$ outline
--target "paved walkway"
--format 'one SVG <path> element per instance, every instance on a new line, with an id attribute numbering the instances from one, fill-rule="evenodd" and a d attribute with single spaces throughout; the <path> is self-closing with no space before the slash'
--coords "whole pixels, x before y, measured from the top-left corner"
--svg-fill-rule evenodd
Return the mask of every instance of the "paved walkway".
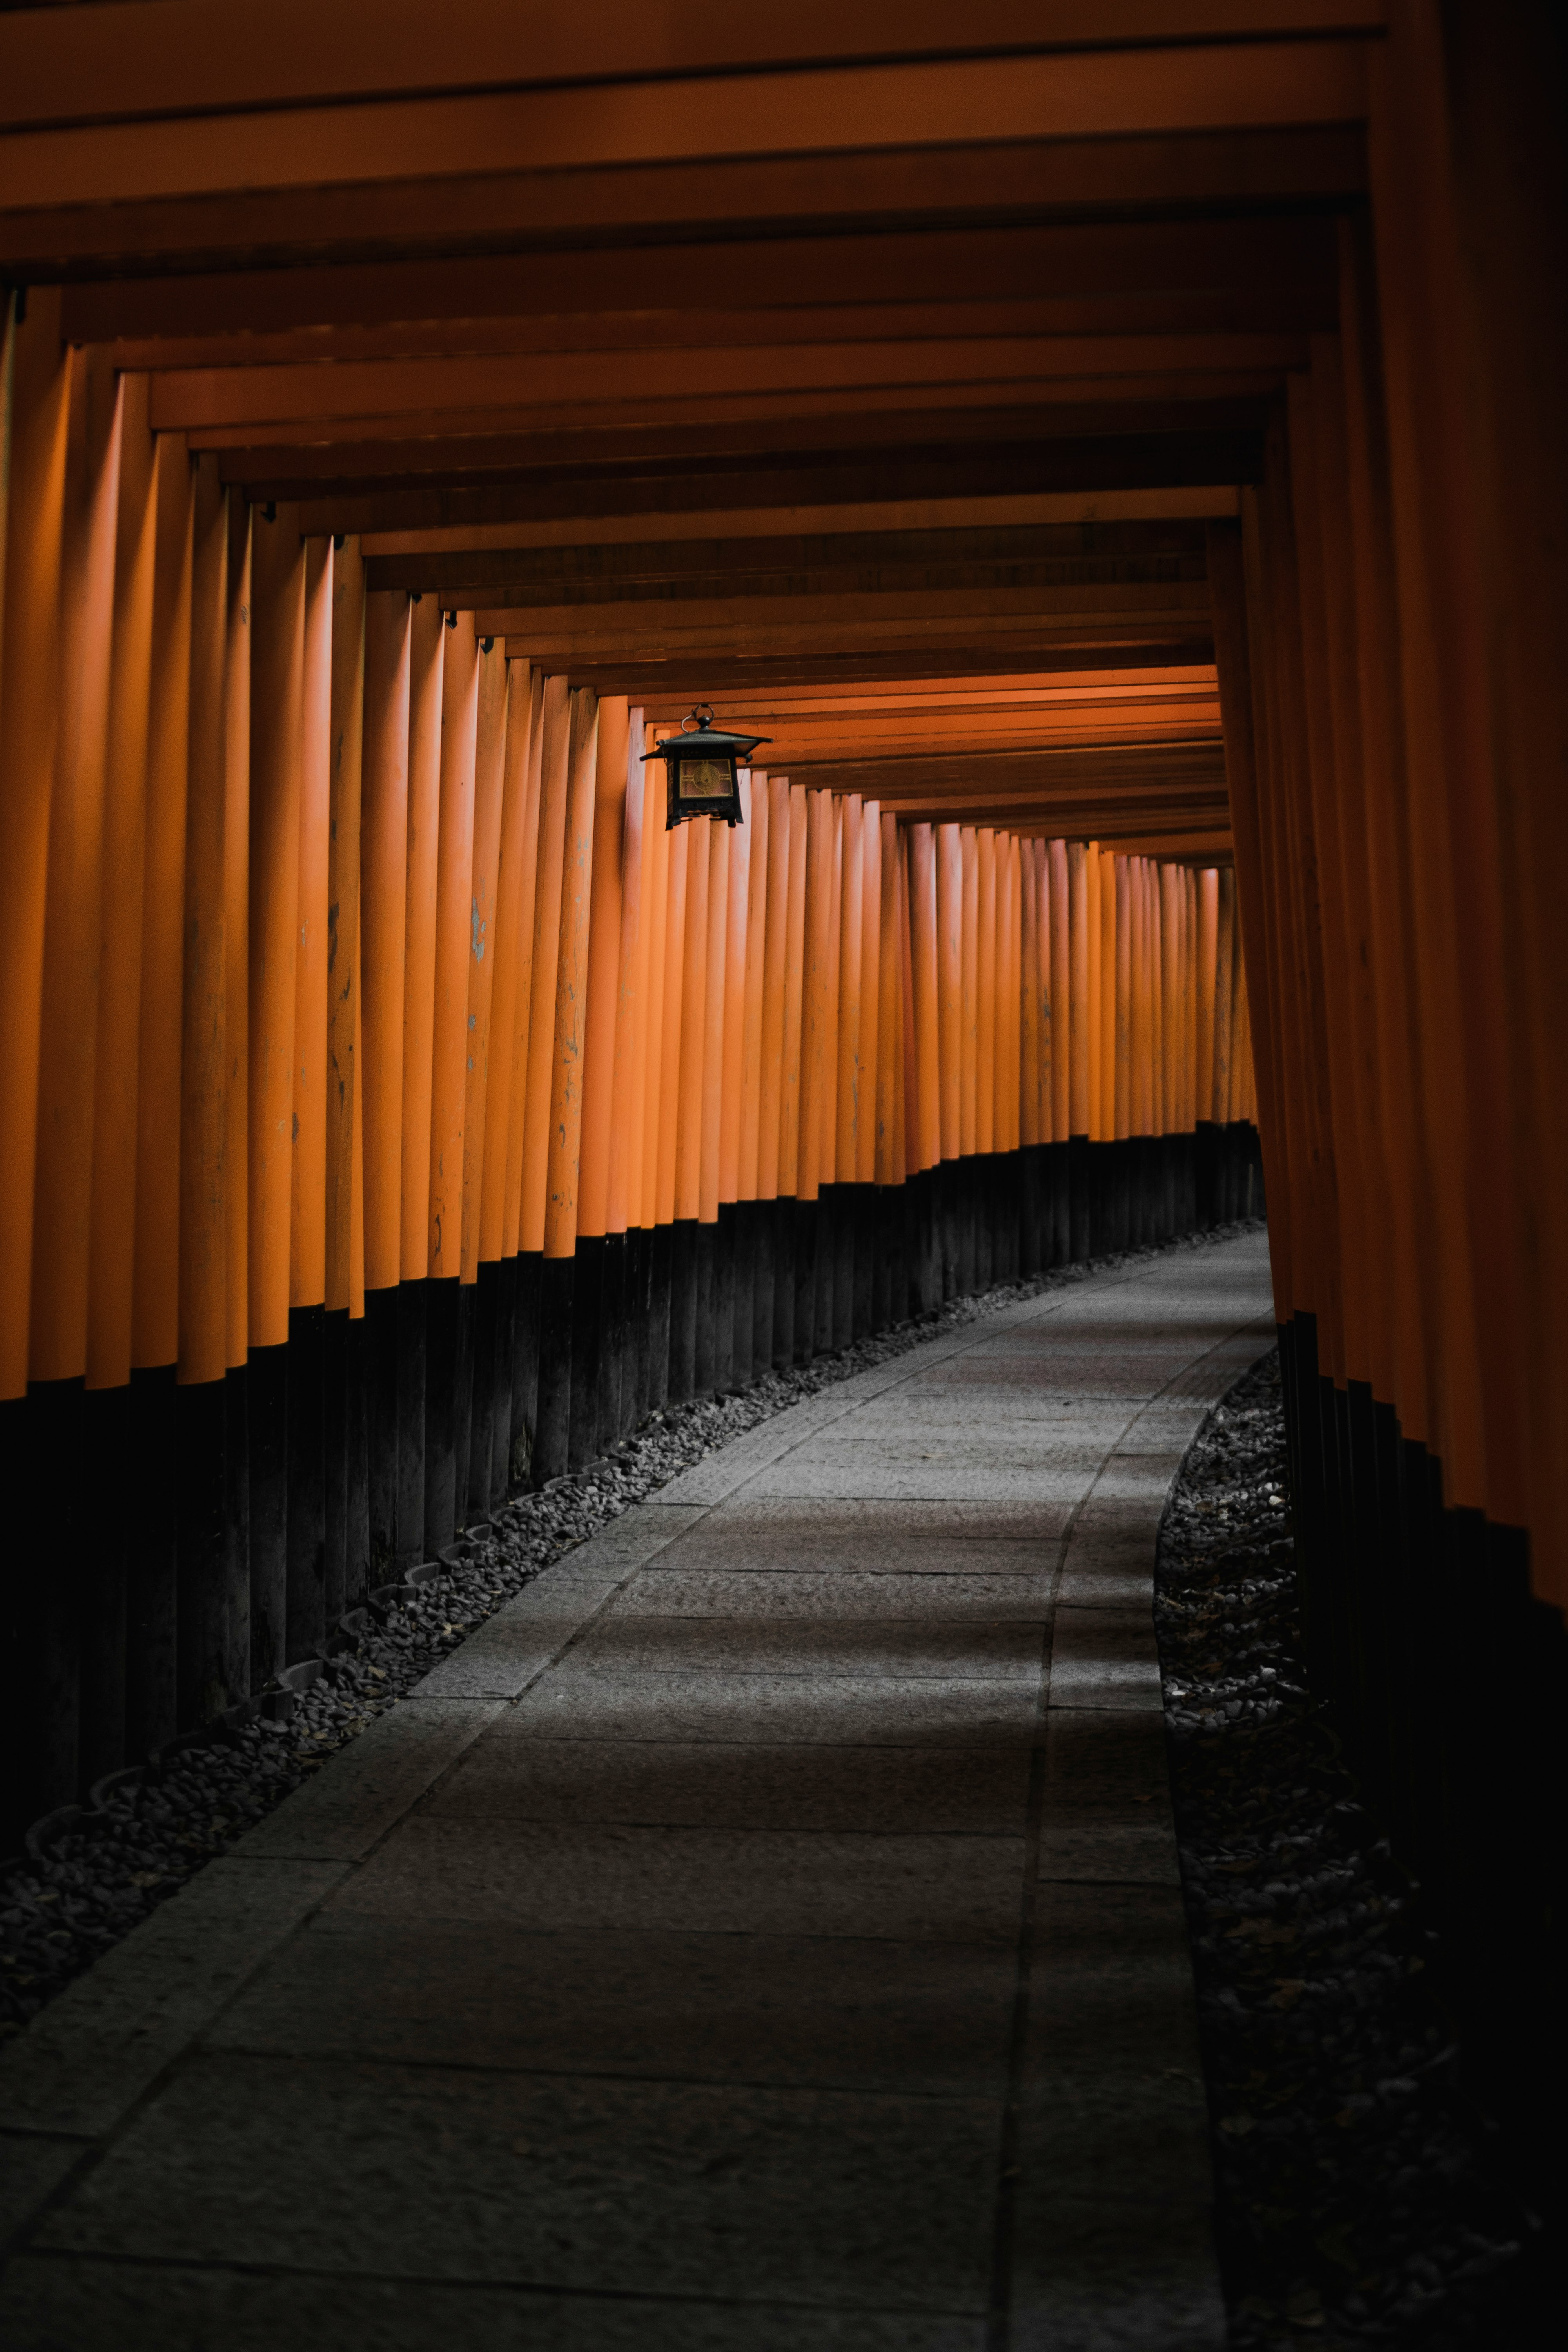
<path id="1" fill-rule="evenodd" d="M 1168 1486 L 1203 1412 L 1272 1338 L 1261 1238 L 1185 1251 L 1047 1294 L 914 1349 L 762 1425 L 563 1560 L 58 2002 L 0 2064 L 0 2216 L 16 2248 L 0 2301 L 7 2352 L 1075 2352 L 1112 2346 L 1217 2352 L 1225 2334 L 1207 2226 L 1208 2165 L 1150 1613 L 1152 1538 Z"/>

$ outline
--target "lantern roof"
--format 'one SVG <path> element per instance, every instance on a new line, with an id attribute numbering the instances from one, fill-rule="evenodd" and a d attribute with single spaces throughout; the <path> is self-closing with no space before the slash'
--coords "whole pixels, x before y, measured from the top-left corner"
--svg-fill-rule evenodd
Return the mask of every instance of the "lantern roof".
<path id="1" fill-rule="evenodd" d="M 769 736 L 740 735 L 715 727 L 713 707 L 699 703 L 681 723 L 681 730 L 642 756 L 643 760 L 692 757 L 731 757 L 744 762 L 757 744 L 773 740 Z"/>

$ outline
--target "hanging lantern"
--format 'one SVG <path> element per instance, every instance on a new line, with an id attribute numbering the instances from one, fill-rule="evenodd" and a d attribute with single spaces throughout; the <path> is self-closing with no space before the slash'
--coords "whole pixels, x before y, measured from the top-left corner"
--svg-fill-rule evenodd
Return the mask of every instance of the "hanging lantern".
<path id="1" fill-rule="evenodd" d="M 736 735 L 714 728 L 712 706 L 699 703 L 681 723 L 681 730 L 642 757 L 646 760 L 663 759 L 667 769 L 667 831 L 696 817 L 719 818 L 731 826 L 744 822 L 737 772 L 757 744 L 773 739 Z"/>

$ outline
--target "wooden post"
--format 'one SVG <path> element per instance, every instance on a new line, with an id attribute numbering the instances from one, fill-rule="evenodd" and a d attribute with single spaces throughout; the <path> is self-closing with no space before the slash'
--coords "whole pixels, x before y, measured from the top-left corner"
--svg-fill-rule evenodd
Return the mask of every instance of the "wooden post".
<path id="1" fill-rule="evenodd" d="M 973 1055 L 975 1087 L 973 1149 L 979 1154 L 990 1154 L 996 1149 L 995 1108 L 997 1043 L 998 913 L 996 835 L 993 827 L 980 827 L 975 834 L 976 894 L 974 959 L 975 962 Z"/>
<path id="2" fill-rule="evenodd" d="M 508 661 L 514 678 L 509 702 L 509 768 L 515 761 L 525 788 L 516 908 L 516 973 L 514 1007 L 510 1026 L 513 1055 L 510 1080 L 501 1256 L 514 1257 L 528 1245 L 522 1239 L 522 1206 L 527 1139 L 534 963 L 538 933 L 536 914 L 544 833 L 542 803 L 545 678 L 536 667 L 519 677 L 519 665 Z"/>
<path id="3" fill-rule="evenodd" d="M 365 573 L 357 539 L 336 551 L 332 566 L 328 983 L 325 1295 L 328 1310 L 340 1313 L 350 1305 L 353 1219 L 355 1104 L 359 1090 L 360 910 L 365 694 Z"/>
<path id="4" fill-rule="evenodd" d="M 501 929 L 501 842 L 507 765 L 508 662 L 500 645 L 478 652 L 475 736 L 472 858 L 466 932 L 467 1022 L 463 1119 L 460 1273 L 464 1284 L 476 1284 L 481 1254 L 485 1171 L 490 1150 L 489 1112 L 493 1097 L 492 1017 Z M 504 1087 L 495 1087 L 502 1101 L 498 1134 L 504 1157 Z"/>
<path id="5" fill-rule="evenodd" d="M 540 804 L 530 982 L 528 1061 L 523 1110 L 520 1245 L 523 1252 L 542 1252 L 544 1245 L 563 877 L 571 773 L 572 724 L 569 682 L 564 677 L 548 677 L 542 691 Z"/>
<path id="6" fill-rule="evenodd" d="M 441 783 L 442 712 L 445 635 L 442 614 L 434 597 L 416 599 L 411 614 L 407 803 L 401 1165 L 401 1258 L 403 1280 L 423 1280 L 429 1271 L 429 1197 Z"/>
<path id="7" fill-rule="evenodd" d="M 763 927 L 763 1016 L 758 1127 L 757 1198 L 773 1202 L 785 1188 L 781 1177 L 785 1057 L 786 952 L 792 846 L 792 793 L 787 777 L 771 775 L 768 780 L 766 907 Z"/>
<path id="8" fill-rule="evenodd" d="M 184 956 L 179 1211 L 178 1365 L 182 1382 L 221 1381 L 228 1363 L 226 1234 L 225 1181 L 226 1045 L 225 689 L 227 652 L 228 496 L 219 483 L 216 458 L 208 454 L 196 464 L 193 542 L 187 824 L 185 858 Z"/>
<path id="9" fill-rule="evenodd" d="M 405 973 L 408 870 L 408 797 L 410 659 L 409 600 L 402 591 L 374 592 L 365 600 L 365 689 L 361 860 L 362 966 L 365 1000 L 361 1021 L 363 1117 L 364 1282 L 372 1289 L 390 1288 L 402 1275 L 402 1126 L 404 1101 Z"/>
<path id="10" fill-rule="evenodd" d="M 121 436 L 105 780 L 103 860 L 110 886 L 102 892 L 98 1047 L 94 1073 L 91 1227 L 86 1377 L 89 1389 L 117 1387 L 130 1379 L 135 1194 L 127 1178 L 136 1150 L 143 870 L 145 858 L 148 728 L 155 540 L 155 443 L 147 425 L 147 377 L 129 374 L 121 379 Z"/>
<path id="11" fill-rule="evenodd" d="M 325 1294 L 328 985 L 331 842 L 331 730 L 332 551 L 330 540 L 315 536 L 305 542 L 305 581 L 300 757 L 300 837 L 294 948 L 293 1150 L 290 1174 L 290 1307 L 321 1306 Z"/>
<path id="12" fill-rule="evenodd" d="M 4 316 L 13 354 L 10 463 L 0 634 L 0 1393 L 8 1399 L 25 1394 L 27 1376 L 48 845 L 58 698 L 37 687 L 54 674 L 58 653 L 70 362 L 61 344 L 58 289 L 32 289 L 26 324 L 15 324 L 14 298 L 6 297 Z"/>

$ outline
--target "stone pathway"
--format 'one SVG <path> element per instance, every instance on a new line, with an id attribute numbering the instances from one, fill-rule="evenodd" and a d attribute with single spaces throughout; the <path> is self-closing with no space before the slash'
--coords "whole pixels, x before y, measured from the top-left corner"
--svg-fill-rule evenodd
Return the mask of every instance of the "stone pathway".
<path id="1" fill-rule="evenodd" d="M 0 2062 L 0 2215 L 11 2257 L 0 2293 L 0 2341 L 15 2352 L 1220 2352 L 1226 2332 L 1208 2230 L 1209 2164 L 1151 1618 L 1153 1537 L 1170 1483 L 1204 1412 L 1273 1339 L 1263 1236 L 1149 1259 L 1014 1306 L 849 1380 L 754 1429 L 559 1562 L 259 1827 L 58 2000 Z"/>

